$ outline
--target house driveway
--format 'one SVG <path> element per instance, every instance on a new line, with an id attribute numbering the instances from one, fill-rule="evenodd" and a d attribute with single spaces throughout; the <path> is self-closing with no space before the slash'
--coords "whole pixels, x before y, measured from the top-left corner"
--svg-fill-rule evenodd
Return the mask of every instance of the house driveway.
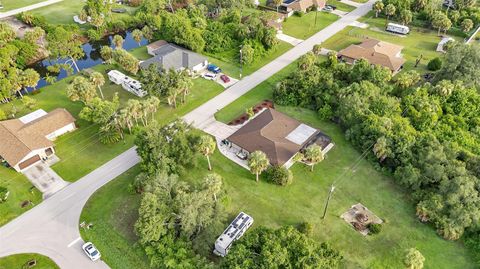
<path id="1" fill-rule="evenodd" d="M 23 173 L 38 190 L 42 192 L 43 196 L 43 199 L 46 199 L 60 190 L 67 186 L 69 183 L 65 181 L 54 171 L 46 164 L 44 162 L 40 162 L 23 171 Z"/>

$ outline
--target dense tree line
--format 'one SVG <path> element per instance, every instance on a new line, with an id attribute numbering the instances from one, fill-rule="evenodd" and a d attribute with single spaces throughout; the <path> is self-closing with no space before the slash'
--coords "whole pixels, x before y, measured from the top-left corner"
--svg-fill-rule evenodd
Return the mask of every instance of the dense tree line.
<path id="1" fill-rule="evenodd" d="M 418 26 L 430 26 L 438 30 L 439 34 L 442 32 L 446 33 L 452 26 L 465 33 L 469 33 L 475 26 L 480 24 L 480 7 L 476 4 L 476 0 L 465 0 L 453 1 L 455 7 L 443 7 L 444 1 L 440 0 L 383 0 L 375 3 L 373 9 L 377 17 L 382 13 L 387 19 L 394 18 L 404 25 L 412 23 Z"/>
<path id="2" fill-rule="evenodd" d="M 466 45 L 458 45 L 455 49 L 447 54 L 444 68 L 438 73 L 434 84 L 422 83 L 418 74 L 414 71 L 405 72 L 392 78 L 388 71 L 380 67 L 372 67 L 363 60 L 352 66 L 337 62 L 336 56 L 332 54 L 327 62 L 319 63 L 314 60 L 311 64 L 311 55 L 303 56 L 299 63 L 299 70 L 283 81 L 274 89 L 275 102 L 282 105 L 299 106 L 317 110 L 320 118 L 336 120 L 345 130 L 346 137 L 360 150 L 370 152 L 370 158 L 378 163 L 379 167 L 391 172 L 396 181 L 410 190 L 417 204 L 417 215 L 420 220 L 431 223 L 436 227 L 439 234 L 448 239 L 459 239 L 466 230 L 475 231 L 480 228 L 480 179 L 479 174 L 480 136 L 480 100 L 479 85 L 474 78 L 478 70 L 476 58 L 451 59 L 459 51 L 465 52 L 471 50 L 475 56 L 479 48 Z M 460 80 L 450 81 L 461 77 L 451 70 L 465 70 L 465 82 Z M 463 61 L 466 66 L 459 66 L 459 61 Z"/>
<path id="3" fill-rule="evenodd" d="M 211 3 L 206 0 L 204 4 L 190 5 L 186 8 L 178 9 L 173 13 L 165 10 L 168 5 L 165 1 L 149 0 L 144 2 L 142 8 L 137 12 L 136 17 L 139 21 L 145 22 L 146 26 L 153 31 L 153 39 L 164 39 L 178 44 L 198 52 L 219 53 L 232 52 L 238 56 L 240 47 L 246 47 L 247 55 L 250 50 L 252 53 L 252 60 L 246 61 L 247 64 L 262 56 L 269 50 L 275 47 L 278 43 L 275 30 L 267 24 L 268 18 L 258 14 L 250 13 L 247 15 L 242 14 L 242 3 L 222 3 L 222 1 L 216 1 Z M 217 7 L 212 10 L 212 5 Z M 223 6 L 223 8 L 218 8 L 218 6 Z"/>

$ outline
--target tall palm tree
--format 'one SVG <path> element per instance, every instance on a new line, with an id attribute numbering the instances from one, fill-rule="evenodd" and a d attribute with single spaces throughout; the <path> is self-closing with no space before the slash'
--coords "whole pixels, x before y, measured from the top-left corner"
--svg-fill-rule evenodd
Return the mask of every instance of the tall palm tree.
<path id="1" fill-rule="evenodd" d="M 35 89 L 33 90 L 35 90 L 39 80 L 40 80 L 40 76 L 34 69 L 28 68 L 22 72 L 22 83 L 24 87 L 30 87 Z"/>
<path id="2" fill-rule="evenodd" d="M 215 202 L 217 201 L 217 192 L 218 194 L 221 190 L 222 184 L 222 179 L 218 174 L 212 173 L 214 174 L 210 174 L 205 177 L 205 186 L 207 190 L 212 193 L 214 198 Z"/>
<path id="3" fill-rule="evenodd" d="M 324 156 L 322 150 L 320 146 L 316 144 L 311 144 L 313 145 L 308 146 L 305 151 L 304 154 L 304 159 L 307 164 L 311 167 L 311 171 L 313 172 L 314 165 L 324 160 Z"/>
<path id="4" fill-rule="evenodd" d="M 147 99 L 147 103 L 149 108 L 149 112 L 151 113 L 152 120 L 154 120 L 155 116 L 155 114 L 157 111 L 160 104 L 160 100 L 159 98 L 155 96 L 151 96 L 151 97 Z"/>
<path id="5" fill-rule="evenodd" d="M 99 72 L 94 72 L 90 74 L 90 80 L 98 89 L 100 93 L 102 99 L 104 99 L 104 97 L 103 92 L 101 88 L 105 83 L 105 77 Z"/>
<path id="6" fill-rule="evenodd" d="M 123 45 L 124 40 L 122 36 L 118 35 L 115 35 L 112 40 L 113 44 L 114 44 L 116 49 L 121 49 Z"/>
<path id="7" fill-rule="evenodd" d="M 137 29 L 136 29 L 134 30 L 133 30 L 131 34 L 132 34 L 133 39 L 137 42 L 138 46 L 142 45 L 140 43 L 143 37 L 143 32 L 141 30 Z"/>
<path id="8" fill-rule="evenodd" d="M 117 118 L 118 122 L 122 128 L 126 128 L 128 129 L 130 134 L 132 133 L 133 124 L 131 115 L 125 107 L 124 109 L 120 110 L 120 111 Z"/>
<path id="9" fill-rule="evenodd" d="M 138 120 L 141 119 L 141 114 L 142 116 L 141 109 L 142 106 L 139 100 L 134 99 L 130 99 L 127 103 L 126 108 L 128 112 L 134 120 L 137 125 L 138 125 Z"/>
<path id="10" fill-rule="evenodd" d="M 186 70 L 182 70 L 179 75 L 179 79 L 178 83 L 179 85 L 179 90 L 182 94 L 182 103 L 185 103 L 186 101 L 186 97 L 190 92 L 190 90 L 193 85 L 191 78 Z"/>
<path id="11" fill-rule="evenodd" d="M 208 170 L 211 171 L 212 169 L 210 160 L 209 156 L 214 153 L 216 147 L 216 143 L 214 139 L 211 136 L 207 135 L 202 135 L 199 140 L 198 147 L 199 152 L 207 158 L 208 166 Z"/>
<path id="12" fill-rule="evenodd" d="M 268 158 L 264 152 L 260 151 L 257 150 L 250 154 L 248 161 L 248 165 L 250 169 L 251 172 L 256 175 L 256 180 L 258 183 L 259 179 L 259 176 L 263 171 L 267 169 L 269 162 Z"/>

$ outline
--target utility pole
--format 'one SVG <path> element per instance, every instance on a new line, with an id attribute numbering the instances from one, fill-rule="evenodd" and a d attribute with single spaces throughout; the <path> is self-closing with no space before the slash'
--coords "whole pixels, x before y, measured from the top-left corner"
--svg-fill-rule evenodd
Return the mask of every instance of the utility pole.
<path id="1" fill-rule="evenodd" d="M 335 189 L 336 188 L 332 185 L 329 192 L 325 206 L 323 214 L 322 219 L 325 219 L 326 213 L 328 208 L 329 202 L 333 193 Z"/>
<path id="2" fill-rule="evenodd" d="M 242 79 L 243 71 L 243 55 L 242 48 L 243 50 L 243 45 L 242 45 L 239 52 L 240 52 L 240 79 Z"/>

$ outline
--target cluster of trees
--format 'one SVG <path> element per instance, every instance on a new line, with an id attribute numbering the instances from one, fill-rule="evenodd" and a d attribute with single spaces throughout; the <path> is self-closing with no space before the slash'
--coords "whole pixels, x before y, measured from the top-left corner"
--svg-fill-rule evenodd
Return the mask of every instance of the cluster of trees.
<path id="1" fill-rule="evenodd" d="M 85 105 L 78 116 L 83 119 L 99 125 L 100 127 L 100 141 L 107 144 L 117 142 L 124 138 L 124 130 L 128 129 L 131 134 L 133 128 L 141 124 L 145 126 L 149 124 L 157 110 L 161 100 L 154 96 L 144 100 L 129 99 L 124 107 L 121 108 L 118 95 L 115 95 L 111 101 L 105 100 L 101 88 L 105 82 L 104 76 L 98 72 L 92 72 L 89 77 L 79 76 L 75 77 L 72 82 L 67 88 L 67 95 L 71 101 L 80 101 Z M 101 99 L 97 94 L 97 89 L 100 91 Z"/>
<path id="2" fill-rule="evenodd" d="M 35 88 L 41 76 L 33 69 L 23 69 L 27 63 L 31 61 L 37 57 L 37 52 L 39 48 L 38 42 L 44 33 L 40 28 L 36 28 L 31 31 L 26 33 L 23 40 L 17 39 L 15 31 L 7 24 L 3 22 L 0 22 L 0 102 L 4 103 L 9 101 L 17 95 L 23 97 L 22 91 L 25 91 L 29 87 Z"/>
<path id="3" fill-rule="evenodd" d="M 226 257 L 222 268 L 243 268 L 247 269 L 266 268 L 338 268 L 343 258 L 340 253 L 325 243 L 318 243 L 289 225 L 275 230 L 270 228 L 263 227 L 259 227 L 254 230 L 247 233 L 242 240 L 236 242 L 229 253 Z"/>
<path id="4" fill-rule="evenodd" d="M 185 103 L 187 95 L 189 94 L 193 83 L 192 79 L 187 70 L 177 71 L 173 69 L 167 70 L 164 69 L 160 70 L 156 64 L 152 64 L 146 69 L 142 70 L 139 80 L 142 84 L 142 88 L 147 91 L 151 95 L 156 96 L 159 98 L 167 100 L 167 104 L 177 109 L 177 102 L 180 98 L 180 103 Z"/>
<path id="5" fill-rule="evenodd" d="M 480 156 L 480 108 L 478 47 L 468 45 L 457 44 L 447 54 L 444 65 L 435 78 L 434 84 L 422 83 L 420 75 L 414 71 L 405 72 L 392 79 L 391 72 L 381 67 L 373 67 L 367 62 L 362 60 L 352 66 L 337 62 L 336 55 L 332 54 L 326 62 L 309 64 L 312 56 L 307 55 L 300 59 L 299 70 L 283 81 L 274 90 L 274 101 L 281 105 L 300 106 L 317 110 L 319 117 L 336 120 L 345 130 L 346 136 L 358 149 L 370 153 L 369 158 L 376 161 L 380 167 L 391 173 L 397 182 L 410 190 L 417 204 L 417 215 L 420 220 L 432 223 L 444 238 L 454 240 L 460 238 L 465 230 L 476 231 L 480 228 Z"/>
<path id="6" fill-rule="evenodd" d="M 116 63 L 129 73 L 136 74 L 139 70 L 139 60 L 134 56 L 127 51 L 122 48 L 123 38 L 119 35 L 115 35 L 112 41 L 115 45 L 115 50 L 108 46 L 103 46 L 100 51 L 101 56 L 104 61 L 110 64 Z"/>
<path id="7" fill-rule="evenodd" d="M 177 121 L 164 127 L 154 124 L 146 128 L 139 133 L 136 140 L 137 150 L 142 159 L 141 166 L 144 172 L 138 176 L 134 183 L 136 192 L 142 193 L 142 199 L 139 211 L 139 218 L 135 225 L 135 230 L 139 237 L 142 245 L 145 249 L 154 268 L 211 268 L 211 263 L 194 252 L 194 244 L 205 253 L 211 252 L 211 244 L 221 231 L 225 218 L 225 214 L 222 205 L 222 178 L 216 174 L 209 174 L 202 180 L 200 184 L 192 185 L 178 179 L 180 175 L 186 175 L 186 170 L 196 166 L 196 160 L 199 154 L 207 156 L 211 154 L 215 148 L 212 144 L 213 138 L 205 136 L 200 136 L 193 131 L 183 121 Z M 208 239 L 203 238 L 208 234 Z"/>
<path id="8" fill-rule="evenodd" d="M 275 29 L 267 25 L 268 18 L 262 17 L 264 15 L 252 14 L 246 16 L 242 16 L 243 3 L 230 3 L 219 1 L 211 2 L 206 0 L 204 4 L 190 5 L 183 9 L 179 9 L 174 12 L 166 12 L 165 7 L 169 6 L 166 1 L 152 0 L 148 0 L 143 2 L 142 8 L 137 12 L 136 16 L 139 21 L 145 22 L 147 29 L 153 31 L 153 36 L 157 39 L 162 39 L 179 44 L 197 52 L 220 53 L 233 51 L 238 56 L 242 47 L 242 62 L 248 64 L 264 54 L 270 49 L 276 46 L 278 42 Z M 219 6 L 224 7 L 221 9 L 210 9 L 211 6 Z"/>
<path id="9" fill-rule="evenodd" d="M 476 0 L 471 0 L 453 1 L 456 6 L 456 10 L 444 9 L 442 0 L 383 0 L 375 3 L 373 7 L 377 17 L 380 14 L 384 14 L 387 20 L 392 17 L 394 17 L 406 26 L 416 19 L 422 23 L 426 21 L 434 28 L 438 30 L 438 34 L 442 31 L 446 33 L 453 25 L 465 33 L 470 32 L 474 26 L 480 24 L 480 8 L 476 6 Z"/>

